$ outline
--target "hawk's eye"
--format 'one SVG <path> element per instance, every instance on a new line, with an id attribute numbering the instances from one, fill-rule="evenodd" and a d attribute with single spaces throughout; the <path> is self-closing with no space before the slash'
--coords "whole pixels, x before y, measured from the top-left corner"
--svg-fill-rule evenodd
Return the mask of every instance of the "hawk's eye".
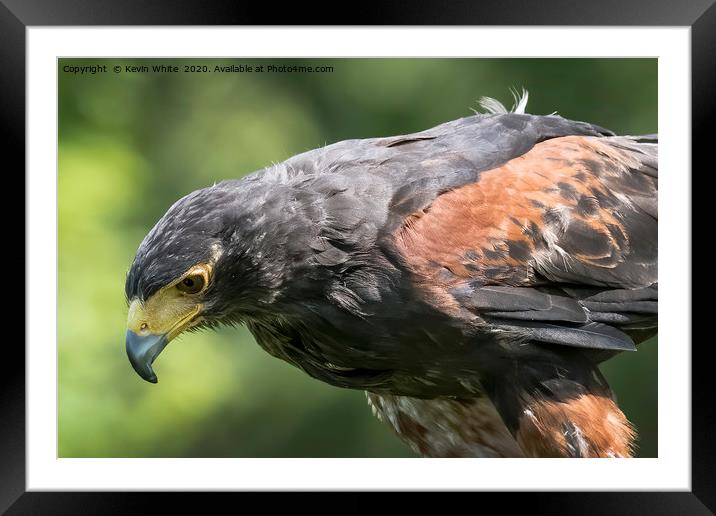
<path id="1" fill-rule="evenodd" d="M 182 292 L 189 294 L 193 294 L 197 293 L 203 289 L 205 282 L 204 275 L 196 274 L 188 276 L 181 281 L 176 285 L 178 289 Z"/>

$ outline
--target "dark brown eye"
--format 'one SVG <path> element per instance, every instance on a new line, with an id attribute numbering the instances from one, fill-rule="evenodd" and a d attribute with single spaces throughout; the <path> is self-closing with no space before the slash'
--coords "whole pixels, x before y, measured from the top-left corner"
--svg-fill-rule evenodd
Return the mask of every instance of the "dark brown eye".
<path id="1" fill-rule="evenodd" d="M 182 292 L 189 294 L 193 294 L 197 293 L 203 289 L 205 282 L 203 275 L 189 275 L 181 281 L 176 285 L 178 289 Z"/>

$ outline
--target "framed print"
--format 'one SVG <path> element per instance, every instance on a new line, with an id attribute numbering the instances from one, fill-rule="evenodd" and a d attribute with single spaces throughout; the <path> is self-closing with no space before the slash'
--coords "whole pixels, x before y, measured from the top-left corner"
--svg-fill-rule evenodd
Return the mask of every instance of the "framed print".
<path id="1" fill-rule="evenodd" d="M 26 170 L 26 349 L 15 353 L 3 393 L 3 508 L 17 514 L 109 504 L 131 512 L 146 494 L 90 493 L 136 491 L 519 491 L 545 509 L 592 512 L 608 504 L 610 512 L 707 513 L 713 509 L 710 380 L 703 350 L 691 345 L 691 167 L 703 150 L 713 82 L 714 6 L 696 1 L 681 9 L 655 5 L 637 15 L 616 5 L 569 10 L 559 3 L 517 10 L 487 5 L 480 13 L 439 10 L 387 15 L 384 26 L 245 26 L 245 18 L 219 2 L 212 13 L 193 5 L 166 13 L 155 6 L 86 8 L 6 1 L 1 7 L 5 139 Z M 495 338 L 495 349 L 468 356 L 461 340 L 467 335 Z M 525 370 L 494 364 L 524 352 Z M 656 340 L 658 283 L 662 283 L 662 330 Z M 467 229 L 475 221 L 497 228 L 486 236 Z M 332 171 L 305 188 L 312 169 Z M 461 147 L 473 130 L 481 145 Z M 356 511 L 371 500 L 353 494 Z M 435 346 L 417 345 L 421 335 Z"/>

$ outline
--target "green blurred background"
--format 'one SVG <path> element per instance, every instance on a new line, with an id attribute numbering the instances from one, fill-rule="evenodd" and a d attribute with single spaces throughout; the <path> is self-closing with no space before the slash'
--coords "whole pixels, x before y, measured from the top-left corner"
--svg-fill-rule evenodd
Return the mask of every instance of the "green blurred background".
<path id="1" fill-rule="evenodd" d="M 541 115 L 557 111 L 564 117 L 596 123 L 622 134 L 657 132 L 657 61 L 653 59 L 473 59 L 171 60 L 61 59 L 59 65 L 59 456 L 68 457 L 409 457 L 415 455 L 371 415 L 363 393 L 325 385 L 261 351 L 245 328 L 186 335 L 171 344 L 155 365 L 160 381 L 156 386 L 142 381 L 128 364 L 124 348 L 126 314 L 124 276 L 142 238 L 175 200 L 195 189 L 226 178 L 235 178 L 301 152 L 343 139 L 384 136 L 418 131 L 471 113 L 479 96 L 493 96 L 511 106 L 510 87 L 529 89 L 528 112 Z M 640 434 L 638 457 L 657 456 L 657 339 L 642 345 L 637 353 L 621 354 L 603 367 L 627 416 L 636 424 Z M 126 64 L 265 65 L 333 66 L 332 73 L 114 73 L 113 66 Z M 107 64 L 107 73 L 75 74 L 63 72 L 64 66 L 85 66 Z"/>

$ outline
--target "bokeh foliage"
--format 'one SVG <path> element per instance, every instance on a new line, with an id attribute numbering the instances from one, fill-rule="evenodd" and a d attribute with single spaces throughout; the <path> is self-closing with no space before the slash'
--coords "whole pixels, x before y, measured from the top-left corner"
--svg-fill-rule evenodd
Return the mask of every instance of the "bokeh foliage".
<path id="1" fill-rule="evenodd" d="M 142 382 L 129 365 L 124 350 L 126 307 L 123 290 L 125 273 L 143 236 L 175 200 L 195 189 L 226 178 L 234 178 L 318 146 L 345 139 L 410 133 L 468 114 L 482 94 L 510 102 L 509 87 L 526 87 L 530 93 L 529 113 L 558 113 L 568 118 L 590 121 L 624 134 L 657 132 L 657 62 L 653 59 L 506 59 L 132 60 L 63 59 L 59 61 L 59 456 L 64 457 L 410 457 L 414 454 L 370 414 L 363 392 L 343 390 L 323 384 L 262 352 L 245 329 L 227 329 L 214 333 L 189 334 L 172 343 L 156 363 L 159 385 Z M 637 353 L 622 354 L 603 366 L 624 410 L 640 431 L 639 456 L 657 456 L 656 388 L 657 339 L 643 344 Z M 113 73 L 112 66 L 130 64 L 294 64 L 334 66 L 333 73 Z M 108 72 L 85 75 L 62 72 L 64 65 L 108 64 Z"/>

